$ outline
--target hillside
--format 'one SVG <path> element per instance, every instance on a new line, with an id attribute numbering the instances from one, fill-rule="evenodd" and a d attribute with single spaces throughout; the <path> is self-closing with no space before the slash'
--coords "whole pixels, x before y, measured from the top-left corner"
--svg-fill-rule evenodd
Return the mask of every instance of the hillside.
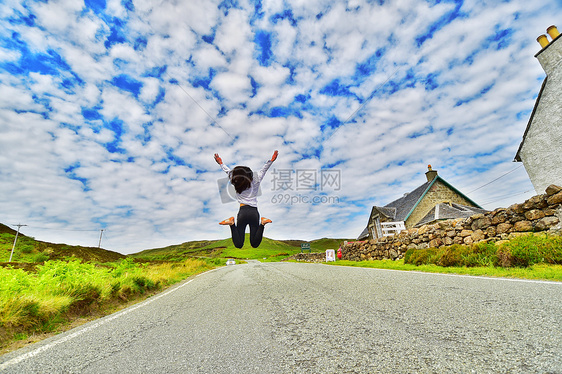
<path id="1" fill-rule="evenodd" d="M 58 260 L 72 258 L 76 258 L 86 262 L 95 262 L 102 263 L 119 261 L 127 256 L 116 252 L 94 247 L 73 246 L 73 245 L 50 243 L 36 240 L 33 238 L 25 235 L 20 232 L 14 252 L 12 260 L 12 264 L 19 263 L 32 263 L 43 262 L 47 260 Z M 0 223 L 0 264 L 8 262 L 15 237 L 16 231 Z"/>
<path id="2" fill-rule="evenodd" d="M 16 235 L 16 230 L 13 229 L 8 226 L 5 225 L 0 223 L 0 234 L 4 234 L 5 233 L 9 234 Z M 22 235 L 21 233 L 20 235 Z"/>
<path id="3" fill-rule="evenodd" d="M 115 252 L 95 247 L 87 247 L 62 244 L 57 244 L 39 241 L 20 232 L 12 261 L 12 264 L 19 263 L 37 263 L 46 261 L 73 258 L 80 259 L 85 262 L 94 262 L 101 263 L 118 261 L 126 257 L 130 257 L 141 260 L 156 261 L 181 261 L 191 257 L 218 259 L 219 258 L 254 259 L 278 261 L 300 252 L 300 244 L 305 243 L 311 243 L 311 252 L 323 252 L 327 249 L 337 249 L 343 241 L 349 239 L 334 239 L 324 238 L 311 241 L 297 240 L 276 240 L 268 238 L 264 238 L 259 248 L 255 249 L 250 246 L 248 234 L 243 248 L 239 249 L 234 247 L 231 239 L 191 241 L 176 245 L 172 245 L 160 248 L 148 249 L 128 256 Z M 5 225 L 0 224 L 0 265 L 7 262 L 9 258 L 16 231 Z"/>
<path id="4" fill-rule="evenodd" d="M 247 234 L 245 244 L 241 250 L 233 246 L 231 238 L 220 240 L 194 241 L 165 247 L 146 250 L 130 255 L 135 258 L 149 260 L 177 261 L 189 257 L 222 258 L 249 259 L 265 259 L 271 261 L 278 261 L 300 252 L 300 245 L 303 243 L 311 243 L 311 252 L 323 252 L 327 249 L 337 249 L 342 242 L 350 239 L 334 239 L 324 238 L 311 241 L 295 240 L 276 240 L 264 237 L 261 245 L 256 249 L 251 247 L 249 243 L 249 234 Z"/>

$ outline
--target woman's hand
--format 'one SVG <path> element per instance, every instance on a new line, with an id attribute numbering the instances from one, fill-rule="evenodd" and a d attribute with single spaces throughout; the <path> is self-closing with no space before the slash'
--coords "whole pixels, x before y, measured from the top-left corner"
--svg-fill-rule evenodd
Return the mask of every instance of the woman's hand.
<path id="1" fill-rule="evenodd" d="M 222 160 L 218 154 L 219 153 L 215 153 L 214 156 L 216 162 L 220 165 L 222 165 L 223 164 Z"/>
<path id="2" fill-rule="evenodd" d="M 273 162 L 277 159 L 278 155 L 278 151 L 276 150 L 275 150 L 271 158 L 272 163 Z"/>

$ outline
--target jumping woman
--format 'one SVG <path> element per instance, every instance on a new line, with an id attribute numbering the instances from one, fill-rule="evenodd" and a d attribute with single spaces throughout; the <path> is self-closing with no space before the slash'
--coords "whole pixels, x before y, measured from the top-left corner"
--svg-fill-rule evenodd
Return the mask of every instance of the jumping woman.
<path id="1" fill-rule="evenodd" d="M 244 166 L 236 166 L 232 171 L 228 166 L 224 165 L 218 154 L 213 155 L 216 161 L 227 174 L 231 183 L 234 187 L 236 191 L 236 198 L 240 206 L 236 223 L 233 216 L 219 223 L 221 225 L 229 225 L 231 230 L 233 244 L 238 248 L 242 248 L 244 243 L 246 226 L 250 225 L 250 243 L 253 248 L 257 248 L 260 244 L 262 240 L 265 225 L 272 222 L 271 220 L 263 217 L 261 219 L 257 208 L 257 197 L 260 183 L 273 162 L 277 159 L 278 151 L 275 150 L 270 160 L 267 161 L 254 178 L 251 168 Z"/>

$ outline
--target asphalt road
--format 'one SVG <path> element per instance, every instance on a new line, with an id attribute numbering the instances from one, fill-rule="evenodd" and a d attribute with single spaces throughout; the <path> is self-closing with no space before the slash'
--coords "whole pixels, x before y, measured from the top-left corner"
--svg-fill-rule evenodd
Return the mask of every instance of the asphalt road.
<path id="1" fill-rule="evenodd" d="M 144 302 L 133 307 L 15 352 L 0 357 L 0 371 L 7 373 L 508 373 L 562 373 L 562 283 L 522 281 L 329 266 L 310 264 L 252 262 L 248 264 L 231 266 L 202 274 Z"/>

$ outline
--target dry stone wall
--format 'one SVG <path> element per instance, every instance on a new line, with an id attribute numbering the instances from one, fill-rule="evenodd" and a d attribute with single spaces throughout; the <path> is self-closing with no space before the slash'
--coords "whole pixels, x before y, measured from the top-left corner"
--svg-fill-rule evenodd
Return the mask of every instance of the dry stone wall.
<path id="1" fill-rule="evenodd" d="M 342 246 L 342 259 L 358 261 L 363 260 L 398 259 L 402 258 L 408 249 L 419 249 L 446 246 L 454 244 L 462 244 L 469 245 L 480 242 L 495 242 L 512 239 L 514 237 L 532 232 L 548 231 L 560 235 L 562 231 L 562 187 L 551 185 L 546 190 L 545 194 L 535 196 L 520 204 L 515 204 L 507 208 L 500 208 L 485 214 L 477 214 L 467 218 L 443 221 L 433 224 L 407 230 L 393 236 L 380 238 L 362 242 L 351 242 Z"/>
<path id="2" fill-rule="evenodd" d="M 307 262 L 322 262 L 326 261 L 326 253 L 322 252 L 316 252 L 310 253 L 302 252 L 294 255 L 287 259 L 291 260 Z"/>

